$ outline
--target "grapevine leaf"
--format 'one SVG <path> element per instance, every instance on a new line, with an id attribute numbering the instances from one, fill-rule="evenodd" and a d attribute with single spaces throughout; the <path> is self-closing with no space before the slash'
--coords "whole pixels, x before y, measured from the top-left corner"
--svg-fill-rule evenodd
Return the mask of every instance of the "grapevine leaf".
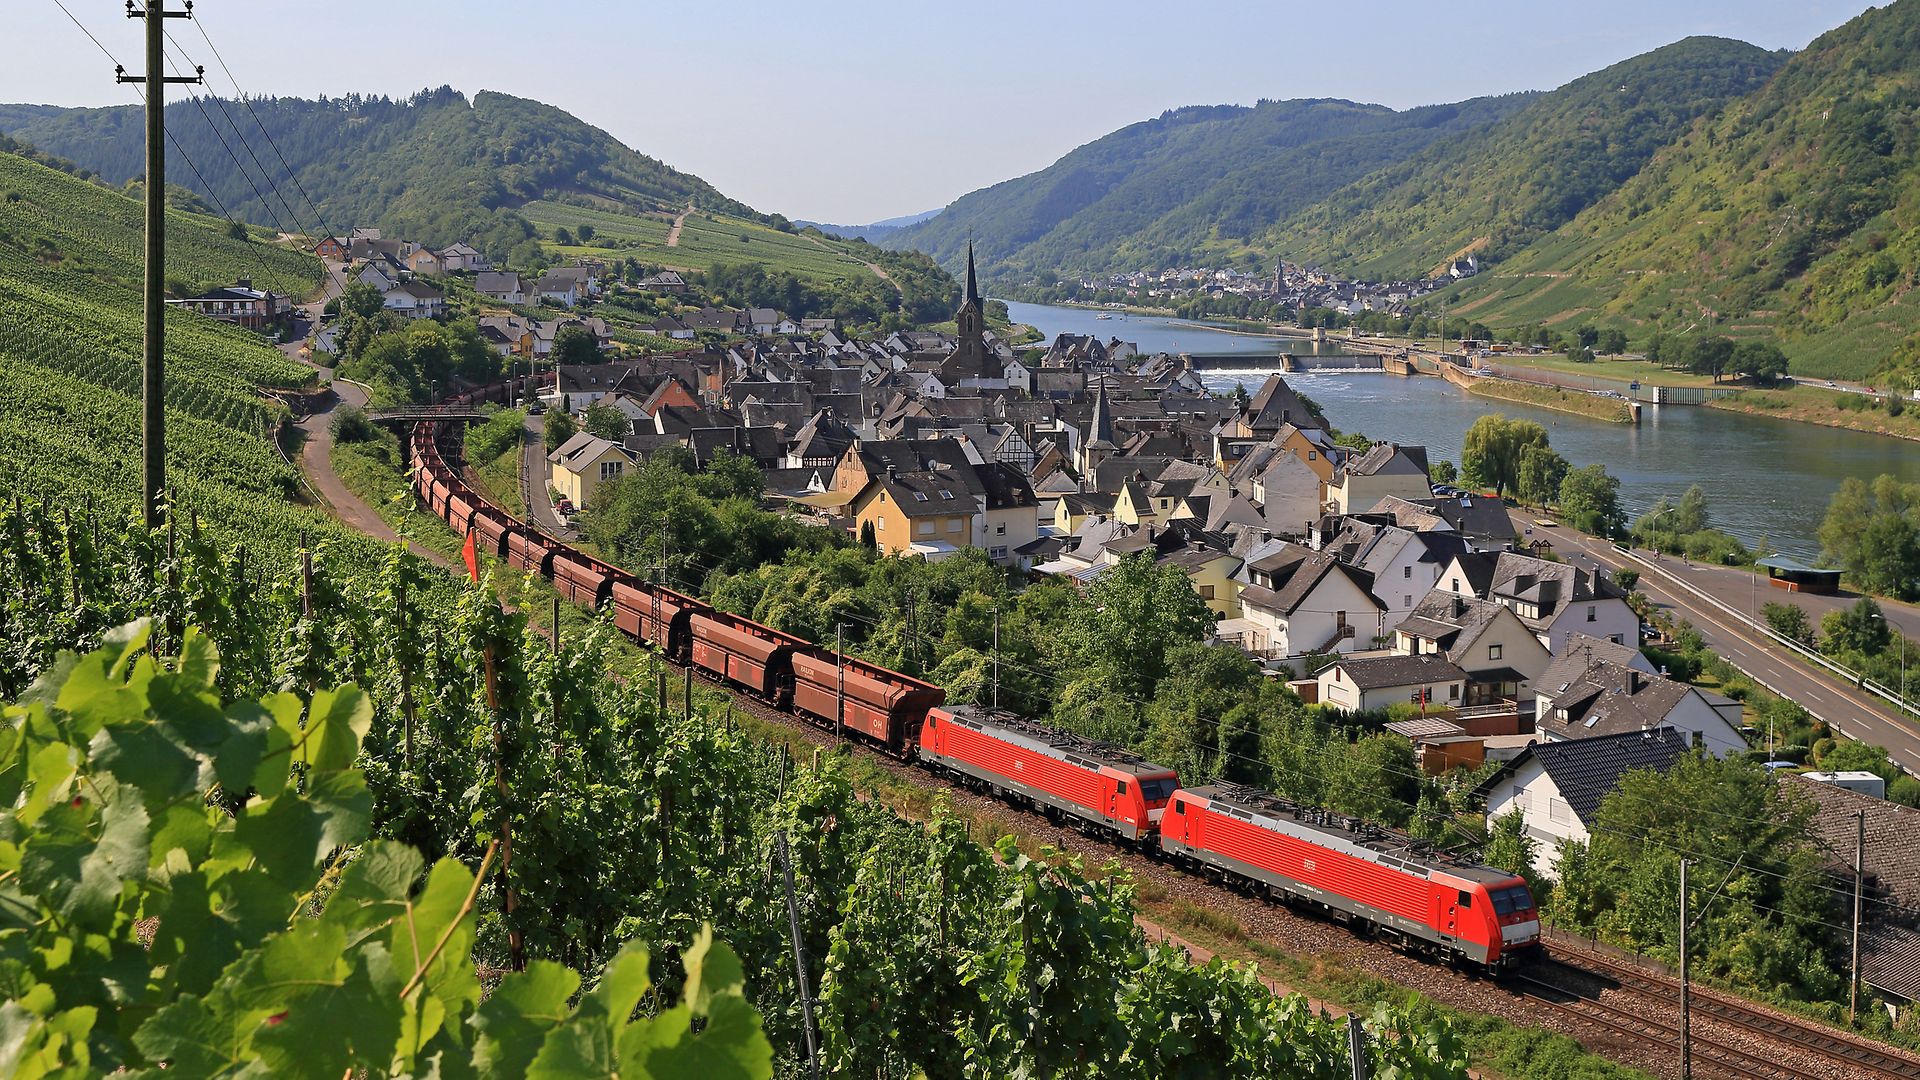
<path id="1" fill-rule="evenodd" d="M 80 659 L 69 671 L 55 701 L 56 708 L 67 715 L 75 739 L 89 738 L 98 728 L 107 724 L 132 722 L 145 715 L 146 705 L 143 693 L 135 692 L 128 686 L 124 662 L 146 643 L 148 624 L 143 620 L 110 632 L 100 648 Z"/>
<path id="2" fill-rule="evenodd" d="M 14 806 L 19 795 L 25 778 L 25 764 L 20 755 L 26 742 L 22 730 L 0 718 L 0 806 Z"/>
<path id="3" fill-rule="evenodd" d="M 580 984 L 580 976 L 571 969 L 548 960 L 533 960 L 524 971 L 506 975 L 492 995 L 481 1003 L 470 1023 L 479 1033 L 474 1049 L 474 1063 L 481 1076 L 505 1078 L 525 1075 L 547 1034 L 568 1019 L 568 1002 Z"/>
<path id="4" fill-rule="evenodd" d="M 376 946 L 356 951 L 353 965 L 341 957 L 345 940 L 338 929 L 318 922 L 287 931 L 268 946 L 261 972 L 268 978 L 258 987 L 263 999 L 278 998 L 284 1007 L 281 1022 L 263 1027 L 253 1039 L 261 1061 L 275 1076 L 336 1080 L 354 1065 L 387 1068 L 400 1036 L 402 1003 L 393 984 L 384 993 L 378 983 L 393 983 L 373 969 L 385 963 L 385 953 Z"/>
<path id="5" fill-rule="evenodd" d="M 95 734 L 89 747 L 89 764 L 94 770 L 106 773 L 128 789 L 136 789 L 143 798 L 149 811 L 157 813 L 179 797 L 195 789 L 199 764 L 153 724 L 131 727 L 105 727 Z"/>
<path id="6" fill-rule="evenodd" d="M 407 899 L 425 864 L 419 853 L 407 845 L 387 840 L 375 840 L 363 845 L 343 871 L 340 883 L 328 901 L 324 918 L 348 930 L 350 937 L 354 930 L 382 926 L 405 913 Z"/>
<path id="7" fill-rule="evenodd" d="M 442 937 L 451 928 L 446 944 L 428 966 L 424 980 L 427 991 L 441 1000 L 451 1012 L 463 1012 L 466 1004 L 479 1000 L 479 987 L 470 956 L 475 930 L 472 912 L 461 913 L 474 882 L 474 875 L 455 859 L 443 858 L 434 865 L 425 888 L 394 919 L 388 946 L 397 966 L 404 967 L 409 978 L 427 960 Z"/>
<path id="8" fill-rule="evenodd" d="M 117 800 L 107 804 L 101 816 L 101 834 L 98 842 L 82 861 L 80 881 L 63 912 L 91 922 L 109 915 L 126 881 L 144 879 L 148 864 L 148 815 L 143 805 L 129 800 Z"/>
<path id="9" fill-rule="evenodd" d="M 91 834 L 96 825 L 93 803 L 63 804 L 52 809 L 43 820 L 41 829 L 23 849 L 20 872 L 21 885 L 35 892 L 61 916 L 88 925 L 113 906 L 127 877 L 143 877 L 148 864 L 145 809 L 136 802 L 118 801 L 107 805 L 97 824 L 100 832 L 97 841 Z"/>
<path id="10" fill-rule="evenodd" d="M 214 752 L 215 777 L 225 791 L 235 795 L 245 795 L 256 783 L 268 753 L 276 753 L 283 759 L 290 742 L 271 714 L 253 703 L 237 703 L 226 710 L 225 736 Z M 276 789 L 269 797 L 277 796 L 285 780 L 284 759 L 280 766 Z"/>
<path id="11" fill-rule="evenodd" d="M 235 835 L 250 850 L 275 881 L 295 891 L 310 883 L 314 869 L 334 848 L 358 843 L 365 835 L 371 811 L 371 798 L 362 773 L 343 771 L 315 774 L 304 800 L 288 792 L 263 804 L 252 804 L 236 822 Z"/>
<path id="12" fill-rule="evenodd" d="M 630 942 L 604 967 L 599 984 L 584 998 L 572 1019 L 549 1032 L 527 1073 L 528 1077 L 556 1079 L 575 1076 L 617 1076 L 616 1047 L 636 1004 L 652 985 L 648 974 L 649 952 L 644 944 Z"/>
<path id="13" fill-rule="evenodd" d="M 182 997 L 152 1014 L 133 1035 L 134 1044 L 149 1060 L 170 1065 L 170 1070 L 181 1075 L 210 1076 L 244 1060 L 250 1054 L 250 1035 L 263 1014 L 239 1009 L 225 992 L 217 992 L 207 997 Z"/>
<path id="14" fill-rule="evenodd" d="M 295 696 L 286 692 L 265 697 L 260 703 L 274 718 L 276 735 L 270 735 L 259 766 L 253 777 L 253 788 L 263 798 L 277 798 L 286 787 L 292 756 L 290 750 L 301 737 L 300 725 L 303 709 L 302 702 Z M 288 748 L 288 752 L 274 752 L 282 747 Z"/>
<path id="15" fill-rule="evenodd" d="M 744 974 L 738 957 L 726 943 L 713 941 L 711 927 L 704 928 L 682 958 L 687 972 L 682 1005 L 631 1025 L 620 1039 L 621 1075 L 698 1076 L 712 1080 L 763 1080 L 772 1076 L 772 1049 L 762 1030 L 759 1016 L 744 997 Z M 691 1029 L 694 1017 L 703 1017 L 706 1023 L 697 1034 Z"/>
<path id="16" fill-rule="evenodd" d="M 213 831 L 204 806 L 195 803 L 170 805 L 156 820 L 152 835 L 150 865 L 160 866 L 171 852 L 180 851 L 188 865 L 198 865 L 207 858 L 211 846 Z"/>
<path id="17" fill-rule="evenodd" d="M 177 665 L 179 674 L 193 684 L 204 690 L 211 690 L 214 686 L 220 667 L 218 651 L 211 639 L 202 634 L 198 627 L 189 627 L 184 634 Z"/>
<path id="18" fill-rule="evenodd" d="M 73 748 L 63 743 L 44 744 L 30 754 L 27 772 L 33 795 L 18 811 L 19 820 L 24 824 L 33 824 L 50 807 L 65 803 L 71 793 L 71 783 L 77 774 L 77 757 Z"/>
<path id="19" fill-rule="evenodd" d="M 359 744 L 371 727 L 372 705 L 366 695 L 352 684 L 344 684 L 331 691 L 322 690 L 315 693 L 309 709 L 303 757 L 316 772 L 343 770 L 351 766 L 358 752 Z"/>
<path id="20" fill-rule="evenodd" d="M 149 708 L 158 721 L 157 728 L 175 736 L 186 745 L 198 751 L 209 752 L 227 737 L 229 724 L 222 714 L 217 696 L 178 674 L 166 673 L 155 677 L 148 689 Z"/>
<path id="21" fill-rule="evenodd" d="M 169 900 L 150 941 L 152 965 L 165 967 L 167 980 L 177 992 L 199 994 L 211 987 L 223 969 L 241 952 L 241 942 L 232 925 L 214 914 L 214 904 L 203 873 L 196 871 L 172 874 L 168 882 Z"/>
<path id="22" fill-rule="evenodd" d="M 6 1001 L 0 1008 L 0 1075 L 12 1076 L 16 1075 L 28 1050 L 29 1042 L 40 1022 L 38 1018 L 31 1014 L 17 1001 Z"/>

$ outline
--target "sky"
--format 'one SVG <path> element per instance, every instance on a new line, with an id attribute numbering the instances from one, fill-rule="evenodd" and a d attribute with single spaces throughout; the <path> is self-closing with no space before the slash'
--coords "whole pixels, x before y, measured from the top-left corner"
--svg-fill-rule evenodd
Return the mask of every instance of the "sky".
<path id="1" fill-rule="evenodd" d="M 247 94 L 312 97 L 361 93 L 403 96 L 426 87 L 500 91 L 556 105 L 760 210 L 828 223 L 857 224 L 934 209 L 969 191 L 1031 172 L 1107 132 L 1179 106 L 1334 96 L 1401 108 L 1519 90 L 1546 89 L 1689 35 L 1720 35 L 1771 48 L 1798 48 L 1870 7 L 1862 0 L 1405 0 L 1191 3 L 1058 0 L 929 4 L 916 0 L 657 3 L 576 0 L 566 5 L 488 0 L 408 4 L 369 0 L 201 0 L 196 13 Z M 110 64 L 53 0 L 7 0 L 9 40 L 0 70 L 0 101 L 96 106 L 132 102 L 131 88 L 115 85 Z M 59 0 L 129 70 L 141 65 L 141 28 L 117 0 Z M 234 91 L 198 33 L 175 20 L 174 35 L 222 94 Z"/>

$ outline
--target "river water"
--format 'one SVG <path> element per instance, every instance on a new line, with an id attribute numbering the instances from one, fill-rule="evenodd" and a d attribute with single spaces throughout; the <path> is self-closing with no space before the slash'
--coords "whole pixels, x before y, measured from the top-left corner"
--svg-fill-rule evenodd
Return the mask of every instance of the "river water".
<path id="1" fill-rule="evenodd" d="M 1439 378 L 1329 373 L 1288 375 L 1289 384 L 1322 405 L 1331 424 L 1340 430 L 1427 447 L 1432 458 L 1458 461 L 1463 433 L 1477 417 L 1493 412 L 1535 420 L 1548 428 L 1552 445 L 1576 466 L 1599 462 L 1621 481 L 1621 502 L 1635 514 L 1664 496 L 1676 498 L 1696 482 L 1707 495 L 1712 523 L 1753 545 L 1764 540 L 1771 548 L 1808 561 L 1820 556 L 1816 533 L 1832 495 L 1845 477 L 1892 473 L 1920 483 L 1920 446 L 1898 439 L 1695 407 L 1647 407 L 1640 427 L 1604 423 L 1569 414 L 1476 397 Z M 1218 358 L 1201 373 L 1211 390 L 1229 392 L 1238 381 L 1253 392 L 1277 366 L 1278 353 L 1338 355 L 1337 342 L 1316 347 L 1303 338 L 1250 336 L 1173 319 L 1134 315 L 1098 321 L 1091 310 L 1010 303 L 1013 321 L 1035 326 L 1049 338 L 1066 331 L 1137 342 L 1146 351 L 1182 351 Z"/>

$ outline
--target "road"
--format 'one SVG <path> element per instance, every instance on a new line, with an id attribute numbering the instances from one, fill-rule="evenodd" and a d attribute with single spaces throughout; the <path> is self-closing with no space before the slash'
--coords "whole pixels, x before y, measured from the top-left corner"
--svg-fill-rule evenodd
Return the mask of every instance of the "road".
<path id="1" fill-rule="evenodd" d="M 398 542 L 399 536 L 375 510 L 347 488 L 335 472 L 331 462 L 333 413 L 342 405 L 366 407 L 367 393 L 355 384 L 332 380 L 332 373 L 302 353 L 309 330 L 318 323 L 325 303 L 345 290 L 345 267 L 328 261 L 326 286 L 315 301 L 298 307 L 295 327 L 279 349 L 293 360 L 315 369 L 332 393 L 323 399 L 324 408 L 297 421 L 303 436 L 300 466 L 308 481 L 338 518 L 354 529 L 384 543 Z"/>
<path id="2" fill-rule="evenodd" d="M 1750 575 L 1735 575 L 1732 580 L 1716 568 L 1692 568 L 1669 557 L 1653 561 L 1621 554 L 1611 543 L 1563 528 L 1551 532 L 1551 540 L 1561 557 L 1582 565 L 1640 571 L 1639 590 L 1658 604 L 1684 617 L 1701 633 L 1707 647 L 1778 694 L 1796 702 L 1844 735 L 1886 748 L 1893 761 L 1909 773 L 1920 773 L 1920 729 L 1878 697 L 1857 689 L 1785 650 L 1740 620 L 1694 594 L 1697 588 L 1741 611 L 1749 604 Z M 1910 608 L 1894 616 L 1903 624 L 1916 614 Z M 1515 515 L 1516 525 L 1525 525 L 1529 519 Z"/>
<path id="3" fill-rule="evenodd" d="M 548 467 L 544 438 L 544 416 L 527 415 L 524 423 L 521 477 L 521 495 L 531 520 L 540 531 L 557 538 L 570 539 L 574 534 L 572 528 L 561 522 L 549 498 L 546 480 Z"/>

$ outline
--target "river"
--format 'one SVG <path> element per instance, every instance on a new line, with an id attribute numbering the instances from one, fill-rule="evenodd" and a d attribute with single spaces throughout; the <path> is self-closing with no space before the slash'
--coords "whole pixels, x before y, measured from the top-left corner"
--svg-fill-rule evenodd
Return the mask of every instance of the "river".
<path id="1" fill-rule="evenodd" d="M 1891 473 L 1920 484 L 1920 447 L 1899 439 L 1696 407 L 1647 407 L 1639 427 L 1604 423 L 1579 416 L 1473 396 L 1439 378 L 1340 373 L 1289 375 L 1289 384 L 1321 405 L 1335 428 L 1427 447 L 1431 458 L 1458 461 L 1463 432 L 1479 416 L 1495 412 L 1535 420 L 1548 428 L 1552 445 L 1576 466 L 1600 462 L 1621 482 L 1621 502 L 1636 515 L 1665 495 L 1676 499 L 1696 482 L 1707 496 L 1712 523 L 1750 544 L 1759 543 L 1808 561 L 1820 556 L 1817 531 L 1832 495 L 1845 477 Z M 1090 333 L 1137 342 L 1146 351 L 1183 349 L 1196 355 L 1235 357 L 1231 366 L 1211 365 L 1201 376 L 1210 389 L 1227 393 L 1238 382 L 1255 391 L 1277 364 L 1266 360 L 1281 353 L 1338 355 L 1335 341 L 1316 348 L 1307 339 L 1242 335 L 1179 320 L 1137 315 L 1098 321 L 1090 310 L 1010 303 L 1013 321 L 1035 326 L 1050 339 L 1059 332 Z"/>

